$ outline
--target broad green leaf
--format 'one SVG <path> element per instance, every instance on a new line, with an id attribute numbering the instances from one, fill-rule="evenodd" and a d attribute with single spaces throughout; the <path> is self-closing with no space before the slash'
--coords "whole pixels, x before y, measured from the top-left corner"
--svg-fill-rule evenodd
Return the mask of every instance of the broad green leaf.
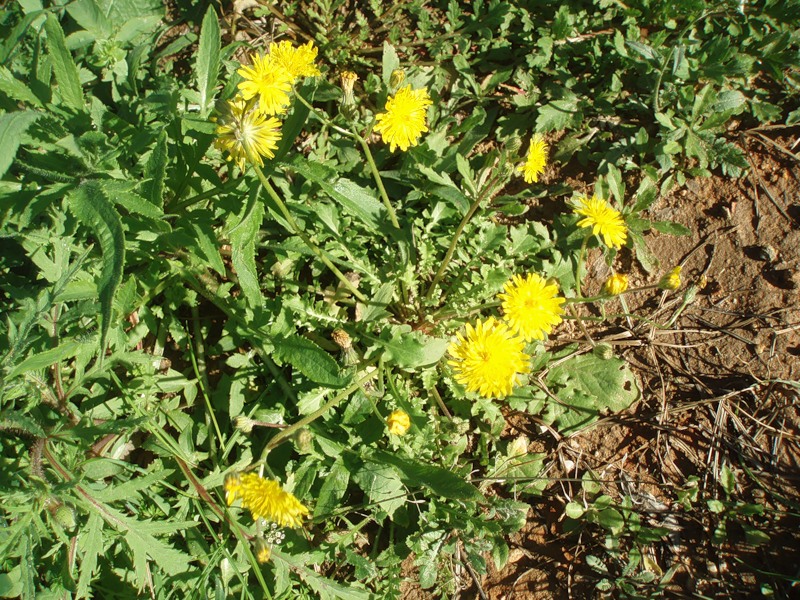
<path id="1" fill-rule="evenodd" d="M 360 319 L 363 322 L 367 322 L 381 318 L 389 314 L 386 308 L 390 302 L 394 294 L 395 284 L 392 282 L 385 282 L 380 287 L 371 297 L 369 302 L 361 312 Z"/>
<path id="2" fill-rule="evenodd" d="M 577 432 L 598 420 L 601 414 L 609 412 L 615 413 L 626 409 L 638 399 L 640 394 L 635 378 L 625 361 L 615 358 L 605 359 L 589 353 L 571 358 L 551 369 L 546 380 L 551 390 L 559 399 L 559 403 L 550 403 L 545 417 L 547 421 L 554 424 L 559 432 L 565 435 Z"/>
<path id="3" fill-rule="evenodd" d="M 404 486 L 396 469 L 389 465 L 376 462 L 368 461 L 353 474 L 353 478 L 371 501 L 376 503 L 391 517 L 397 509 L 406 502 L 406 495 Z"/>
<path id="4" fill-rule="evenodd" d="M 350 474 L 348 469 L 340 457 L 334 463 L 330 471 L 324 479 L 317 501 L 314 511 L 314 518 L 326 517 L 332 514 L 335 510 L 341 506 L 341 502 L 347 489 L 350 479 Z"/>
<path id="5" fill-rule="evenodd" d="M 26 84 L 16 78 L 10 70 L 4 66 L 0 65 L 0 91 L 6 94 L 10 97 L 20 102 L 29 104 L 34 106 L 41 107 L 43 102 L 34 94 Z"/>
<path id="6" fill-rule="evenodd" d="M 620 170 L 614 165 L 614 164 L 608 163 L 608 173 L 606 178 L 610 192 L 617 202 L 618 206 L 623 207 L 625 204 L 625 187 Z"/>
<path id="7" fill-rule="evenodd" d="M 277 359 L 289 363 L 312 381 L 319 384 L 335 388 L 342 387 L 343 382 L 339 375 L 339 367 L 334 359 L 326 352 L 312 341 L 299 335 L 295 335 L 274 340 L 274 355 Z"/>
<path id="8" fill-rule="evenodd" d="M 128 181 L 104 179 L 106 180 L 100 180 L 100 184 L 105 194 L 113 203 L 123 207 L 130 213 L 139 214 L 152 219 L 160 219 L 165 215 L 160 207 L 150 202 L 143 197 L 131 191 L 136 187 L 137 183 Z"/>
<path id="9" fill-rule="evenodd" d="M 45 24 L 45 30 L 47 34 L 47 47 L 52 61 L 54 73 L 59 86 L 61 97 L 66 105 L 76 109 L 82 109 L 85 105 L 77 67 L 67 47 L 62 28 L 54 13 L 49 13 Z"/>
<path id="10" fill-rule="evenodd" d="M 166 173 L 166 169 L 168 161 L 167 140 L 166 130 L 162 130 L 158 138 L 146 165 L 144 175 L 146 181 L 142 183 L 142 195 L 150 202 L 159 208 L 163 208 L 164 200 L 163 196 Z"/>
<path id="11" fill-rule="evenodd" d="M 297 157 L 289 162 L 290 168 L 298 173 L 308 180 L 317 184 L 334 200 L 338 203 L 351 215 L 357 218 L 372 231 L 378 232 L 387 218 L 386 210 L 371 192 L 351 181 L 338 177 L 335 171 L 318 163 L 312 163 L 304 157 Z"/>
<path id="12" fill-rule="evenodd" d="M 195 66 L 195 72 L 199 94 L 200 113 L 203 117 L 208 114 L 218 77 L 220 64 L 221 34 L 217 15 L 213 6 L 209 5 L 203 20 L 200 36 Z"/>
<path id="13" fill-rule="evenodd" d="M 387 88 L 390 86 L 391 73 L 400 67 L 400 60 L 394 47 L 386 39 L 383 46 L 382 67 L 382 76 L 384 84 Z"/>
<path id="14" fill-rule="evenodd" d="M 384 349 L 384 358 L 401 368 L 412 368 L 428 366 L 437 363 L 446 351 L 449 344 L 447 340 L 429 337 L 420 332 L 410 332 L 410 326 L 398 326 L 386 331 L 391 333 L 391 339 L 386 339 L 382 336 L 374 339 L 377 345 Z"/>
<path id="15" fill-rule="evenodd" d="M 451 471 L 437 466 L 427 464 L 383 451 L 377 451 L 369 460 L 391 465 L 398 469 L 404 482 L 411 487 L 422 485 L 438 496 L 450 499 L 483 502 L 484 498 L 478 489 Z"/>
<path id="16" fill-rule="evenodd" d="M 42 115 L 32 111 L 16 111 L 10 113 L 0 114 L 0 178 L 4 175 L 10 166 L 17 152 L 20 141 L 22 135 L 33 122 Z"/>
<path id="17" fill-rule="evenodd" d="M 542 133 L 555 130 L 563 130 L 570 126 L 576 126 L 582 119 L 582 112 L 578 107 L 577 99 L 572 98 L 561 100 L 555 100 L 541 107 L 536 122 L 535 130 Z"/>
<path id="18" fill-rule="evenodd" d="M 684 236 L 691 235 L 691 230 L 683 225 L 672 221 L 655 221 L 651 223 L 651 228 L 662 233 L 677 236 Z"/>
<path id="19" fill-rule="evenodd" d="M 224 262 L 222 260 L 219 249 L 219 243 L 209 223 L 192 223 L 191 227 L 194 233 L 193 240 L 197 245 L 203 256 L 207 261 L 209 266 L 222 276 L 226 275 Z"/>
<path id="20" fill-rule="evenodd" d="M 100 276 L 97 283 L 101 308 L 100 319 L 101 323 L 100 352 L 101 361 L 105 352 L 107 337 L 111 321 L 113 298 L 121 282 L 125 257 L 124 235 L 119 215 L 103 192 L 101 185 L 98 181 L 88 181 L 67 195 L 70 209 L 79 221 L 90 228 L 101 247 L 103 262 Z"/>
<path id="21" fill-rule="evenodd" d="M 257 237 L 264 217 L 265 208 L 263 203 L 253 199 L 252 195 L 247 212 L 240 222 L 229 231 L 231 246 L 231 261 L 238 277 L 239 284 L 250 305 L 259 308 L 263 302 L 255 258 Z"/>

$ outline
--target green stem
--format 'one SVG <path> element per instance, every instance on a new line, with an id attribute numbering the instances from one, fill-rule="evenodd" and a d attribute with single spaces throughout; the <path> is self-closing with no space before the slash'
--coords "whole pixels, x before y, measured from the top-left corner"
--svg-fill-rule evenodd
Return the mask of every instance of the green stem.
<path id="1" fill-rule="evenodd" d="M 265 454 L 270 450 L 275 448 L 284 440 L 289 438 L 299 430 L 323 415 L 329 410 L 335 407 L 340 402 L 354 392 L 362 387 L 365 383 L 378 375 L 379 371 L 377 369 L 368 373 L 346 389 L 335 396 L 319 409 L 303 418 L 280 432 L 268 442 L 265 448 Z M 372 363 L 368 363 L 366 366 Z"/>
<path id="2" fill-rule="evenodd" d="M 277 206 L 295 234 L 299 236 L 306 245 L 336 276 L 345 287 L 359 300 L 363 303 L 368 303 L 367 298 L 360 292 L 355 287 L 344 274 L 340 271 L 320 248 L 302 231 L 286 206 L 262 171 L 257 165 L 252 165 L 256 173 L 263 186 Z"/>
<path id="3" fill-rule="evenodd" d="M 392 224 L 396 229 L 400 229 L 400 225 L 396 216 L 395 211 L 390 201 L 381 177 L 368 144 L 365 139 L 354 130 L 352 130 L 353 135 L 362 147 L 372 174 L 378 188 L 383 202 L 389 214 Z"/>
<path id="4" fill-rule="evenodd" d="M 488 192 L 494 186 L 494 178 L 487 183 L 487 184 L 473 202 L 468 211 L 464 216 L 458 226 L 454 234 L 443 261 L 425 295 L 426 300 L 430 299 L 436 287 L 440 282 L 453 256 L 458 241 L 466 226 L 480 206 L 481 202 L 488 196 Z"/>
<path id="5" fill-rule="evenodd" d="M 588 233 L 584 239 L 580 248 L 578 260 L 576 265 L 575 286 L 577 299 L 582 299 L 581 283 L 582 277 L 583 263 L 585 259 L 585 255 L 587 246 L 591 233 Z"/>
<path id="6" fill-rule="evenodd" d="M 295 97 L 305 106 L 309 109 L 310 113 L 314 115 L 319 121 L 338 132 L 353 139 L 358 139 L 358 135 L 354 133 L 336 125 L 328 118 L 321 113 L 315 108 L 301 95 L 300 95 L 295 88 Z"/>
<path id="7" fill-rule="evenodd" d="M 168 216 L 176 216 L 191 206 L 200 202 L 206 199 L 211 198 L 229 190 L 233 189 L 239 185 L 242 181 L 232 178 L 220 186 L 211 189 L 191 197 L 177 204 L 174 208 L 170 207 L 172 211 Z"/>

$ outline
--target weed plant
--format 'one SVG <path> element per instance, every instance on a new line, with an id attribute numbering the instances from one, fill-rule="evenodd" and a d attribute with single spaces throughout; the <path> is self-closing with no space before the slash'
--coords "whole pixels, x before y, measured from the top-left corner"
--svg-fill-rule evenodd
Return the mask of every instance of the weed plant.
<path id="1" fill-rule="evenodd" d="M 448 595 L 454 591 L 453 564 L 461 560 L 478 574 L 508 561 L 507 536 L 524 526 L 531 502 L 548 484 L 542 455 L 529 453 L 527 436 L 505 436 L 508 411 L 522 411 L 564 437 L 632 405 L 640 396 L 634 373 L 608 346 L 594 344 L 587 326 L 619 318 L 647 320 L 626 310 L 628 294 L 680 294 L 688 304 L 699 286 L 676 265 L 660 265 L 644 244 L 643 232 L 688 233 L 677 223 L 650 221 L 645 212 L 664 193 L 691 176 L 719 169 L 737 176 L 748 164 L 727 133 L 733 120 L 797 123 L 797 13 L 785 2 L 748 3 L 644 2 L 638 9 L 603 1 L 531 8 L 504 2 L 398 3 L 302 2 L 221 15 L 211 6 L 182 33 L 159 2 L 82 0 L 48 5 L 32 0 L 0 8 L 0 298 L 0 408 L 1 480 L 0 597 L 244 597 L 393 598 L 404 559 L 411 554 L 420 586 Z M 591 508 L 569 505 L 568 516 L 652 541 L 632 528 L 631 506 L 604 498 Z M 618 265 L 626 252 L 650 272 L 648 285 L 633 289 Z M 572 163 L 585 173 L 578 190 L 547 175 L 553 163 Z M 624 584 L 651 583 L 646 564 L 632 559 Z M 560 207 L 544 220 L 525 213 L 546 196 Z M 589 252 L 605 257 L 606 272 L 591 278 L 584 269 Z M 256 23 L 268 24 L 269 37 L 240 41 Z"/>

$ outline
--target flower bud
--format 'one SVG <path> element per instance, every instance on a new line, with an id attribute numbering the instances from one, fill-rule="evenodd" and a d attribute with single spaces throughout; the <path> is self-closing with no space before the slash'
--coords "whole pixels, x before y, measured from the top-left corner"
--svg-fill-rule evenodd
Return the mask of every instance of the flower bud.
<path id="1" fill-rule="evenodd" d="M 681 285 L 681 280 L 680 275 L 682 267 L 679 265 L 663 276 L 658 283 L 658 287 L 663 290 L 677 290 Z"/>
<path id="2" fill-rule="evenodd" d="M 297 451 L 302 454 L 309 454 L 312 450 L 313 434 L 306 428 L 302 428 L 294 435 L 294 443 Z"/>
<path id="3" fill-rule="evenodd" d="M 352 340 L 348 333 L 342 329 L 335 329 L 331 335 L 331 339 L 344 351 L 349 351 L 352 347 Z"/>
<path id="4" fill-rule="evenodd" d="M 594 347 L 592 351 L 594 355 L 603 360 L 610 360 L 614 355 L 613 349 L 611 345 L 606 343 L 599 343 Z"/>
<path id="5" fill-rule="evenodd" d="M 256 422 L 248 417 L 240 415 L 233 419 L 233 426 L 240 431 L 247 435 L 251 433 L 254 426 Z"/>
<path id="6" fill-rule="evenodd" d="M 258 563 L 263 564 L 268 562 L 271 556 L 271 547 L 264 539 L 258 538 L 255 543 L 255 556 Z"/>
<path id="7" fill-rule="evenodd" d="M 343 71 L 340 76 L 340 80 L 343 94 L 340 106 L 340 113 L 347 119 L 353 119 L 356 115 L 356 105 L 354 93 L 354 86 L 359 77 L 353 71 Z"/>
<path id="8" fill-rule="evenodd" d="M 410 416 L 404 411 L 399 409 L 392 412 L 387 419 L 386 422 L 389 432 L 395 435 L 401 436 L 406 434 L 410 427 Z"/>
<path id="9" fill-rule="evenodd" d="M 405 79 L 405 72 L 401 69 L 396 69 L 392 71 L 390 77 L 389 86 L 391 90 L 396 90 L 402 84 Z"/>
<path id="10" fill-rule="evenodd" d="M 615 296 L 621 294 L 628 289 L 628 278 L 626 275 L 617 273 L 609 277 L 604 284 L 603 291 L 606 295 Z"/>

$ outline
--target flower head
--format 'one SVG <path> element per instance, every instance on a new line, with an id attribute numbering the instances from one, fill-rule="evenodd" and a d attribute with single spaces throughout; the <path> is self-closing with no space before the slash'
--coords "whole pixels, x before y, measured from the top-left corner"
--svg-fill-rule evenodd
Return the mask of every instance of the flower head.
<path id="1" fill-rule="evenodd" d="M 411 426 L 409 414 L 404 411 L 398 409 L 393 411 L 386 420 L 387 427 L 390 433 L 400 436 L 405 435 Z"/>
<path id="2" fill-rule="evenodd" d="M 264 540 L 260 538 L 256 540 L 255 547 L 255 554 L 257 562 L 261 564 L 264 564 L 268 562 L 271 556 L 272 546 Z"/>
<path id="3" fill-rule="evenodd" d="M 245 80 L 237 85 L 245 101 L 258 97 L 258 110 L 267 115 L 274 115 L 284 112 L 290 100 L 289 95 L 293 78 L 289 71 L 275 60 L 271 55 L 261 55 L 256 53 L 251 55 L 252 66 L 244 66 L 236 71 Z"/>
<path id="4" fill-rule="evenodd" d="M 525 163 L 518 168 L 518 171 L 522 173 L 525 183 L 531 183 L 538 182 L 540 176 L 544 171 L 546 165 L 548 154 L 548 146 L 540 136 L 537 135 L 532 138 Z"/>
<path id="5" fill-rule="evenodd" d="M 624 293 L 628 288 L 628 277 L 623 274 L 612 274 L 606 281 L 603 288 L 604 293 L 611 296 L 615 296 Z"/>
<path id="6" fill-rule="evenodd" d="M 263 166 L 263 157 L 273 158 L 277 143 L 281 138 L 280 121 L 273 117 L 267 117 L 263 114 L 248 107 L 248 103 L 241 97 L 227 103 L 227 114 L 221 118 L 216 129 L 217 138 L 214 145 L 219 149 L 228 151 L 232 160 L 244 171 L 246 162 Z"/>
<path id="7" fill-rule="evenodd" d="M 504 319 L 512 331 L 527 342 L 536 339 L 541 339 L 552 331 L 552 327 L 559 324 L 562 320 L 564 298 L 558 297 L 558 287 L 554 284 L 548 284 L 546 280 L 536 274 L 529 274 L 525 277 L 516 274 L 504 287 L 504 292 L 498 295 L 502 302 L 502 307 L 504 314 Z"/>
<path id="8" fill-rule="evenodd" d="M 505 324 L 498 321 L 492 316 L 485 320 L 478 320 L 474 326 L 466 324 L 466 337 L 459 333 L 456 340 L 450 344 L 448 352 L 453 359 L 447 362 L 454 368 L 456 381 L 465 385 L 468 391 L 474 391 L 487 398 L 506 396 L 510 394 L 519 374 L 529 372 L 529 355 L 524 353 L 525 342 L 522 338 L 515 336 Z"/>
<path id="9" fill-rule="evenodd" d="M 317 76 L 320 75 L 320 71 L 314 63 L 318 54 L 318 50 L 311 41 L 296 48 L 288 41 L 282 41 L 278 43 L 271 43 L 269 47 L 269 55 L 273 63 L 285 70 L 291 77 L 292 82 L 301 77 Z"/>
<path id="10" fill-rule="evenodd" d="M 680 275 L 682 268 L 679 264 L 659 280 L 658 287 L 663 290 L 677 290 L 681 285 L 681 279 Z"/>
<path id="11" fill-rule="evenodd" d="M 246 473 L 226 477 L 224 485 L 228 505 L 232 504 L 237 498 L 241 498 L 241 504 L 250 511 L 254 520 L 263 518 L 284 527 L 298 527 L 302 525 L 302 518 L 309 514 L 309 510 L 292 494 L 283 490 L 277 481 L 265 479 L 254 473 Z"/>
<path id="12" fill-rule="evenodd" d="M 412 90 L 409 84 L 397 91 L 395 95 L 388 98 L 385 108 L 386 112 L 376 115 L 376 124 L 373 131 L 380 133 L 384 142 L 389 144 L 392 152 L 398 147 L 405 152 L 410 146 L 418 145 L 421 134 L 428 131 L 426 124 L 426 108 L 432 104 L 428 94 L 427 88 Z"/>
<path id="13" fill-rule="evenodd" d="M 583 197 L 579 199 L 579 205 L 575 210 L 576 214 L 586 217 L 576 224 L 580 227 L 592 227 L 593 235 L 600 235 L 607 246 L 611 248 L 621 248 L 627 240 L 627 228 L 621 213 L 615 209 L 603 199 L 593 195 L 591 198 Z"/>

